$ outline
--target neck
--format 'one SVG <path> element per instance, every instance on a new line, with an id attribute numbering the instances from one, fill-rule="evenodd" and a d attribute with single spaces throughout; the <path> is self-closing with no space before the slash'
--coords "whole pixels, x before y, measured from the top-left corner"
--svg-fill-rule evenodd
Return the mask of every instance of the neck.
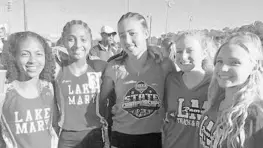
<path id="1" fill-rule="evenodd" d="M 228 88 L 225 89 L 225 100 L 228 102 L 232 102 L 233 100 L 234 95 L 237 91 L 238 93 L 238 90 L 241 88 L 237 86 L 236 87 L 232 87 Z"/>
<path id="2" fill-rule="evenodd" d="M 109 47 L 109 45 L 107 41 L 103 40 L 102 39 L 101 44 L 105 47 Z"/>
<path id="3" fill-rule="evenodd" d="M 85 68 L 87 65 L 87 63 L 86 58 L 85 58 L 78 60 L 74 62 L 70 65 L 69 64 L 70 68 L 71 68 L 75 71 L 82 71 L 84 67 Z"/>
<path id="4" fill-rule="evenodd" d="M 37 85 L 39 81 L 39 79 L 40 78 L 37 77 L 33 78 L 27 81 L 19 81 L 19 84 L 22 85 L 21 88 L 31 88 L 33 85 L 33 87 Z"/>
<path id="5" fill-rule="evenodd" d="M 134 67 L 138 67 L 139 68 L 144 66 L 147 60 L 148 56 L 148 54 L 146 50 L 145 52 L 143 52 L 137 56 L 129 55 L 128 60 L 130 64 L 131 62 Z"/>
<path id="6" fill-rule="evenodd" d="M 187 77 L 193 77 L 193 78 L 197 76 L 204 76 L 206 72 L 205 73 L 205 69 L 204 71 L 202 67 L 197 68 L 196 66 L 195 68 L 190 71 L 184 72 L 184 76 Z"/>

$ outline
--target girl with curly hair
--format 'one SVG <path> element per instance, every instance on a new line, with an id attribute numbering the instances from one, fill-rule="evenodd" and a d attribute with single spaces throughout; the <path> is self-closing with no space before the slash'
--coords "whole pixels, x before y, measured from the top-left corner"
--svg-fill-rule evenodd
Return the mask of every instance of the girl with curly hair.
<path id="1" fill-rule="evenodd" d="M 263 83 L 263 75 L 262 71 L 263 57 L 261 42 L 258 36 L 254 34 L 246 32 L 241 32 L 234 35 L 224 44 L 220 47 L 215 56 L 214 63 L 215 67 L 212 79 L 208 90 L 209 110 L 202 116 L 199 132 L 201 147 L 206 148 L 258 148 L 262 147 L 263 141 Z"/>
<path id="2" fill-rule="evenodd" d="M 3 65 L 7 70 L 7 89 L 5 94 L 1 94 L 0 100 L 1 104 L 1 133 L 7 148 L 25 148 L 57 148 L 57 137 L 52 125 L 52 120 L 54 109 L 54 97 L 53 88 L 51 81 L 53 81 L 55 65 L 51 50 L 44 38 L 37 34 L 36 33 L 27 31 L 28 32 L 20 32 L 10 35 L 4 47 L 1 60 Z"/>
<path id="3" fill-rule="evenodd" d="M 56 78 L 56 83 L 55 87 L 56 91 L 58 105 L 60 110 L 59 125 L 61 128 L 59 139 L 59 148 L 73 148 L 77 147 L 80 148 L 84 147 L 95 148 L 99 148 L 103 147 L 102 126 L 100 115 L 98 112 L 98 103 L 97 98 L 100 91 L 101 75 L 104 70 L 107 63 L 103 61 L 94 59 L 86 58 L 92 46 L 92 35 L 89 26 L 84 22 L 80 20 L 72 20 L 64 26 L 61 39 L 62 46 L 65 47 L 68 53 L 68 59 L 62 63 L 61 67 L 59 67 L 58 74 Z"/>

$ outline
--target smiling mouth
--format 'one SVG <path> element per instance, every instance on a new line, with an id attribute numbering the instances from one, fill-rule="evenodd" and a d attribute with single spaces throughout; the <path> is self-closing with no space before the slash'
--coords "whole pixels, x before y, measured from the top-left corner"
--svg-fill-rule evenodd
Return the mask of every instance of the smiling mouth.
<path id="1" fill-rule="evenodd" d="M 26 66 L 26 69 L 30 71 L 36 71 L 37 70 L 37 66 Z"/>
<path id="2" fill-rule="evenodd" d="M 180 62 L 181 65 L 184 65 L 193 64 L 189 61 L 185 62 L 184 60 L 184 62 Z"/>
<path id="3" fill-rule="evenodd" d="M 230 76 L 222 75 L 218 75 L 220 79 L 230 79 L 231 77 Z"/>

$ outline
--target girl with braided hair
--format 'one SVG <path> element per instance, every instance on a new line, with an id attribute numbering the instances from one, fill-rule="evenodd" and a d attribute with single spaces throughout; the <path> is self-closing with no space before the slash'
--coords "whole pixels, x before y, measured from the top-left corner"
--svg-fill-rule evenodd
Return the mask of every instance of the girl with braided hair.
<path id="1" fill-rule="evenodd" d="M 106 100 L 112 92 L 116 92 L 116 102 L 113 107 L 113 123 L 111 137 L 111 143 L 112 147 L 123 148 L 161 148 L 162 146 L 161 130 L 164 114 L 163 96 L 164 92 L 164 82 L 167 74 L 173 70 L 175 70 L 174 65 L 169 58 L 165 58 L 160 62 L 156 62 L 156 57 L 152 56 L 147 45 L 147 40 L 149 36 L 149 32 L 145 18 L 141 14 L 130 12 L 123 15 L 118 22 L 118 31 L 120 38 L 121 45 L 123 48 L 124 52 L 113 59 L 109 62 L 102 78 L 102 81 L 100 97 L 100 102 L 101 106 L 105 106 Z M 103 107 L 100 107 L 101 114 L 104 115 L 105 111 Z"/>
<path id="2" fill-rule="evenodd" d="M 92 45 L 92 36 L 91 31 L 87 24 L 80 20 L 72 20 L 64 26 L 61 39 L 62 44 L 67 50 L 69 56 L 67 61 L 64 61 L 57 75 L 55 85 L 58 105 L 60 110 L 59 123 L 58 123 L 61 128 L 61 132 L 59 138 L 59 148 L 73 148 L 77 147 L 80 148 L 84 147 L 95 148 L 99 148 L 103 147 L 102 131 L 101 130 L 102 125 L 100 116 L 98 112 L 97 103 L 97 98 L 100 91 L 101 75 L 106 65 L 106 61 L 86 59 L 87 56 Z"/>

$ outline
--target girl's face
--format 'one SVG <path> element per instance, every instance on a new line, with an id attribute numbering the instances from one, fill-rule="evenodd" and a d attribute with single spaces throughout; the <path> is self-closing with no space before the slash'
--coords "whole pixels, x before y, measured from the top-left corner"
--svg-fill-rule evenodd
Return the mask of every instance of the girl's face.
<path id="1" fill-rule="evenodd" d="M 202 61 L 204 60 L 205 56 L 205 54 L 203 50 L 199 41 L 193 37 L 192 36 L 188 36 L 180 39 L 176 45 L 176 52 L 175 59 L 178 66 L 182 71 L 187 72 L 188 72 L 195 68 L 202 68 Z"/>
<path id="2" fill-rule="evenodd" d="M 69 54 L 71 58 L 75 60 L 79 60 L 84 58 L 86 59 L 87 54 L 88 54 L 91 47 L 91 42 L 90 35 L 88 31 L 84 26 L 76 24 L 77 25 L 72 25 L 68 30 L 66 35 L 64 38 L 64 44 L 67 49 Z"/>
<path id="3" fill-rule="evenodd" d="M 44 68 L 45 64 L 45 52 L 44 48 L 40 42 L 40 41 L 35 38 L 31 37 L 28 37 L 28 38 L 24 40 L 19 44 L 19 48 L 16 57 L 17 61 L 21 64 L 22 68 L 24 69 L 26 73 L 30 78 L 39 77 L 40 74 Z"/>
<path id="4" fill-rule="evenodd" d="M 216 63 L 214 71 L 218 82 L 220 87 L 227 88 L 238 86 L 239 86 L 245 83 L 249 76 L 252 72 L 254 65 L 250 59 L 248 52 L 243 48 L 238 45 L 232 44 L 225 44 L 227 45 L 223 45 L 216 58 Z"/>
<path id="5" fill-rule="evenodd" d="M 118 32 L 120 37 L 120 41 L 121 45 L 128 54 L 129 55 L 138 56 L 145 52 L 147 49 L 147 42 L 146 40 L 149 36 L 148 31 L 144 28 L 143 27 L 140 21 L 139 21 L 135 18 L 129 18 L 122 20 L 118 25 Z"/>

